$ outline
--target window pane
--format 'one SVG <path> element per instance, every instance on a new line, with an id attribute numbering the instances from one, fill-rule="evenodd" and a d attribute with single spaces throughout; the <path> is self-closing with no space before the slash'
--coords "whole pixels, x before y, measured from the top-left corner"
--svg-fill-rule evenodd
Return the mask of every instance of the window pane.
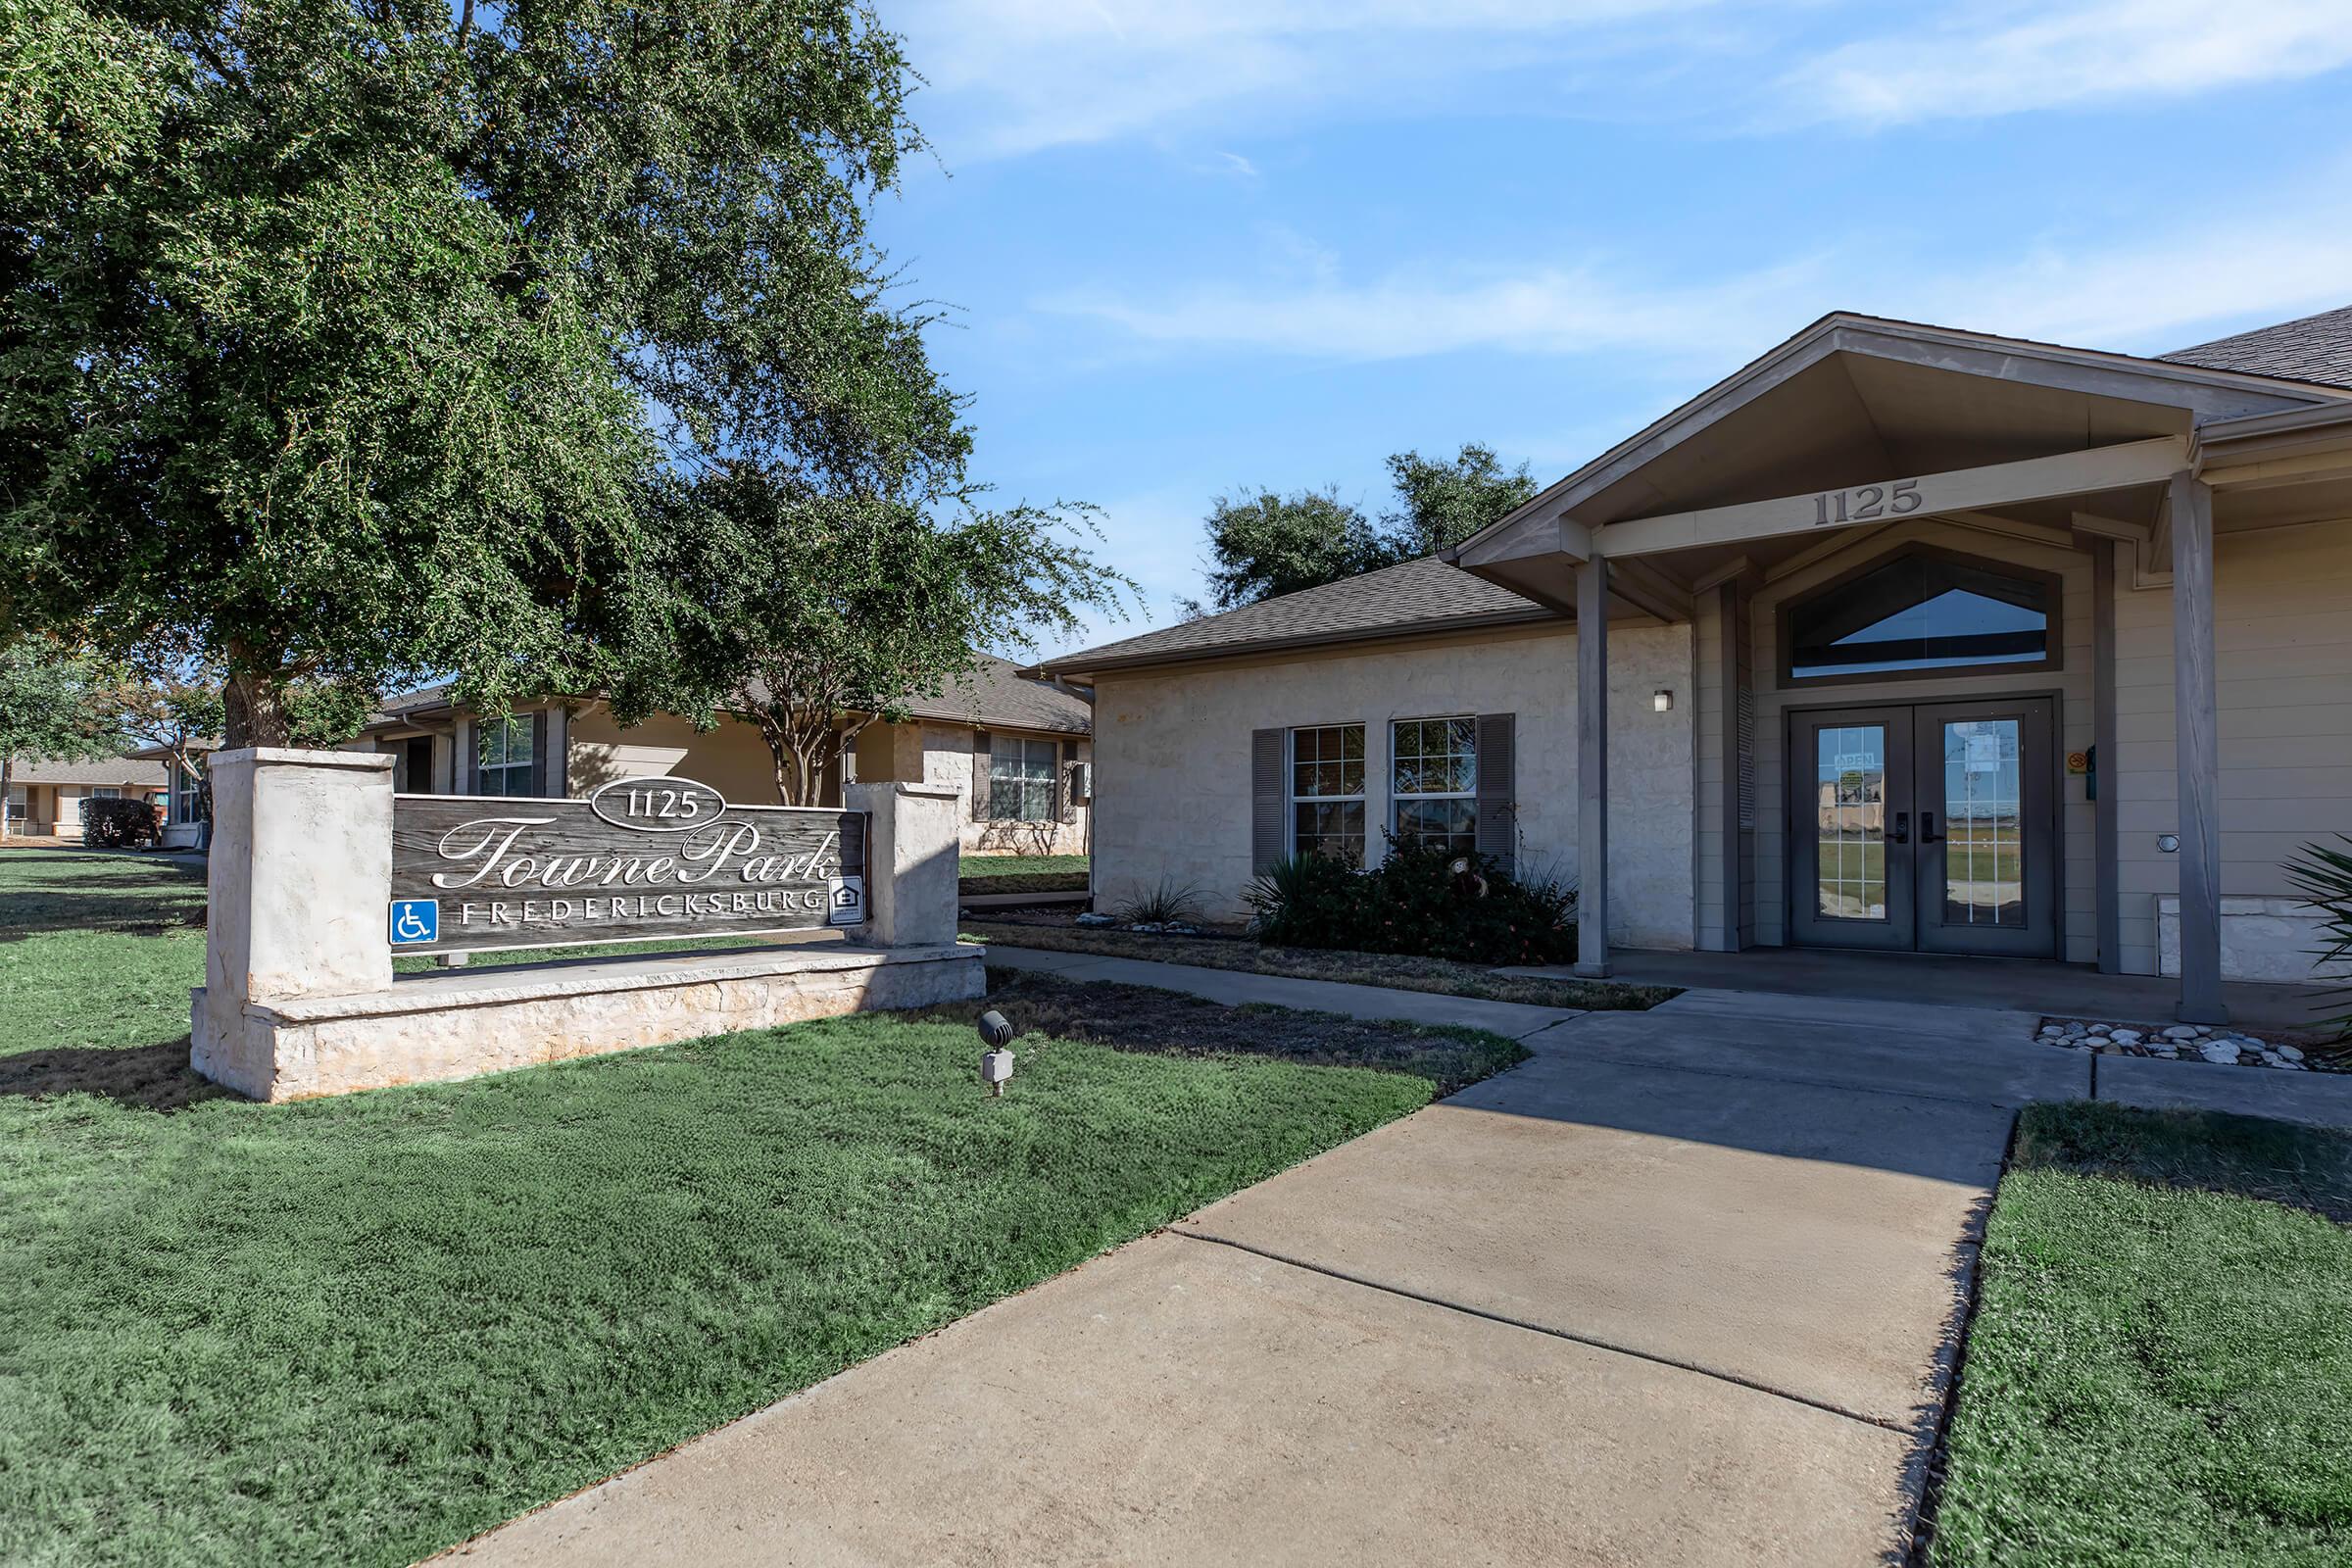
<path id="1" fill-rule="evenodd" d="M 1363 802 L 1301 802 L 1294 808 L 1295 852 L 1299 855 L 1324 855 L 1360 865 L 1364 850 Z"/>
<path id="2" fill-rule="evenodd" d="M 1400 721 L 1394 727 L 1396 760 L 1393 768 L 1393 791 L 1397 795 L 1474 794 L 1476 790 L 1475 722 L 1465 719 Z"/>
<path id="3" fill-rule="evenodd" d="M 1362 794 L 1364 788 L 1362 725 L 1349 725 L 1298 730 L 1293 732 L 1292 795 L 1296 798 L 1319 798 Z"/>
<path id="4" fill-rule="evenodd" d="M 1946 815 L 1944 855 L 1945 917 L 1946 923 L 2018 928 L 2026 924 L 2019 723 L 2014 718 L 1948 722 L 1943 727 L 1944 793 Z"/>
<path id="5" fill-rule="evenodd" d="M 1473 800 L 1451 799 L 1399 801 L 1396 807 L 1395 831 L 1399 841 L 1436 849 L 1451 855 L 1467 855 L 1476 849 L 1476 806 Z"/>
<path id="6" fill-rule="evenodd" d="M 2049 653 L 2050 591 L 2044 582 L 2014 577 L 1972 564 L 1926 556 L 1900 558 L 1792 609 L 1789 619 L 1791 675 L 1806 678 L 1906 670 L 2041 662 Z"/>
<path id="7" fill-rule="evenodd" d="M 1816 895 L 1818 915 L 1829 918 L 1886 920 L 1886 912 L 1884 831 L 1886 755 L 1886 728 L 1876 725 L 1820 728 L 1817 734 L 1817 798 Z"/>

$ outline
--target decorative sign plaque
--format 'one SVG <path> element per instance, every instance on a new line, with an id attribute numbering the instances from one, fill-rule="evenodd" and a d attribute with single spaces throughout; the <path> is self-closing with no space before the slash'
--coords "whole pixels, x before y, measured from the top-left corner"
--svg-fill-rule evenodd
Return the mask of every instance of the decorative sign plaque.
<path id="1" fill-rule="evenodd" d="M 834 809 L 731 806 L 710 786 L 672 778 L 630 778 L 608 783 L 583 800 L 396 795 L 388 937 L 396 954 L 455 953 L 748 934 L 856 925 L 865 921 L 866 813 Z"/>

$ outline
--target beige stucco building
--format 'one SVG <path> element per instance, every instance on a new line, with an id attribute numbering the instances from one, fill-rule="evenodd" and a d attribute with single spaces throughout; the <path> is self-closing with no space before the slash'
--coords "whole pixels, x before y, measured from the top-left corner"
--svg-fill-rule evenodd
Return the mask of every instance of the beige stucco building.
<path id="1" fill-rule="evenodd" d="M 829 772 L 819 804 L 839 805 L 845 782 L 913 781 L 954 788 L 959 797 L 963 848 L 980 853 L 1086 853 L 1092 839 L 1092 708 L 1084 688 L 1023 675 L 1007 661 L 989 658 L 978 671 L 939 695 L 909 702 L 906 722 L 868 722 L 851 740 L 845 767 Z M 453 703 L 445 687 L 391 699 L 347 748 L 393 755 L 397 789 L 409 793 L 578 798 L 617 779 L 673 776 L 707 784 L 737 805 L 775 805 L 780 799 L 769 750 L 755 726 L 725 717 L 708 731 L 677 715 L 660 714 L 623 727 L 600 699 L 573 697 L 523 705 L 508 715 L 482 715 Z M 192 795 L 183 812 L 176 795 L 166 842 L 193 841 L 196 814 Z"/>
<path id="2" fill-rule="evenodd" d="M 1388 832 L 1427 836 L 1581 880 L 1583 967 L 1606 973 L 1608 945 L 1711 950 L 1811 945 L 2060 960 L 2120 972 L 2180 974 L 2183 1017 L 2218 1014 L 2220 978 L 2311 979 L 2315 924 L 2281 868 L 2299 845 L 2352 830 L 2352 308 L 2151 359 L 1835 314 L 1596 458 L 1453 552 L 1050 661 L 1048 670 L 1095 685 L 1101 789 L 1095 876 L 1100 897 L 1168 877 L 1236 909 L 1250 874 L 1293 850 L 1335 847 L 1375 859 Z"/>
<path id="3" fill-rule="evenodd" d="M 20 758 L 13 760 L 5 799 L 6 836 L 79 838 L 82 830 L 82 803 L 93 798 L 136 798 L 161 805 L 166 791 L 166 770 L 156 761 L 135 758 L 116 758 L 87 763 Z"/>

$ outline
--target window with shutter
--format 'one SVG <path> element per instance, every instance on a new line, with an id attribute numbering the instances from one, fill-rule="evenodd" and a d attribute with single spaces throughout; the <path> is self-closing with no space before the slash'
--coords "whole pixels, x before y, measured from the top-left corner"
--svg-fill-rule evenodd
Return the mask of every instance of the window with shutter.
<path id="1" fill-rule="evenodd" d="M 1477 804 L 1480 763 L 1475 720 L 1468 716 L 1398 720 L 1392 723 L 1392 779 L 1391 831 L 1399 844 L 1434 849 L 1452 855 L 1467 855 L 1477 848 Z"/>

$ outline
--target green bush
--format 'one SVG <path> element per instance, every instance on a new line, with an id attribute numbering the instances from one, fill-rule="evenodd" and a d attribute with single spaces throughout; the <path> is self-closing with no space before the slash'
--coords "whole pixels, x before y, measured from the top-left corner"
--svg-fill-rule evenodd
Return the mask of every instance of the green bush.
<path id="1" fill-rule="evenodd" d="M 1538 875 L 1516 880 L 1486 857 L 1453 858 L 1442 851 L 1392 842 L 1379 866 L 1363 871 L 1336 858 L 1317 856 L 1296 857 L 1278 862 L 1252 882 L 1245 897 L 1254 915 L 1252 931 L 1264 945 L 1391 953 L 1488 964 L 1556 964 L 1575 960 L 1575 888 L 1553 877 Z"/>
<path id="2" fill-rule="evenodd" d="M 125 798 L 86 798 L 81 805 L 83 842 L 86 847 L 127 848 L 153 844 L 159 841 L 159 826 L 155 808 L 144 800 Z"/>
<path id="3" fill-rule="evenodd" d="M 2325 945 L 2313 955 L 2322 963 L 2352 958 L 2352 854 L 2314 844 L 2302 847 L 2300 858 L 2285 864 L 2290 880 L 2315 909 L 2328 918 L 2322 932 Z M 2332 1020 L 2341 1034 L 2352 1040 L 2352 1013 Z M 2352 995 L 2352 986 L 2331 994 L 2339 996 Z M 2352 838 L 2339 837 L 2343 843 L 2352 844 Z"/>

